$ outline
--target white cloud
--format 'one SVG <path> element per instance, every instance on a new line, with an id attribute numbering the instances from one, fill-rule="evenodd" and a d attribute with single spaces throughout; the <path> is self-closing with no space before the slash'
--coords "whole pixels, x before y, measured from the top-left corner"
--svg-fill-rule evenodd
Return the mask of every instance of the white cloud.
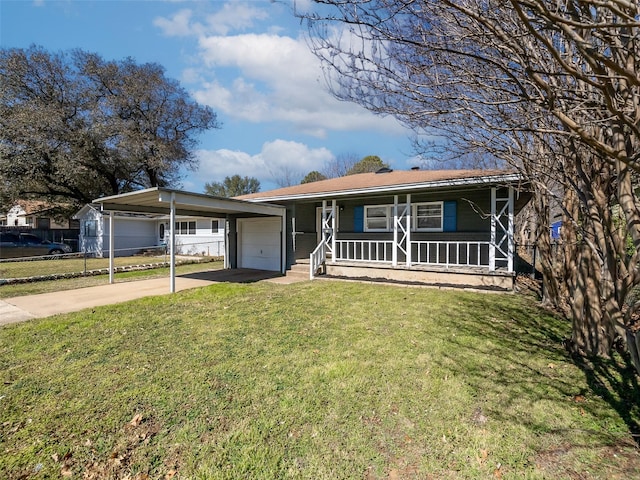
<path id="1" fill-rule="evenodd" d="M 157 17 L 153 20 L 153 25 L 161 29 L 164 35 L 172 37 L 173 36 L 190 36 L 199 34 L 202 30 L 202 26 L 199 24 L 191 24 L 192 11 L 189 9 L 184 9 L 175 13 L 171 18 Z"/>
<path id="2" fill-rule="evenodd" d="M 241 2 L 225 3 L 220 11 L 207 17 L 207 24 L 210 32 L 225 35 L 233 30 L 242 30 L 253 27 L 256 20 L 263 20 L 268 18 L 268 12 L 261 8 L 257 8 L 253 5 Z"/>
<path id="3" fill-rule="evenodd" d="M 214 14 L 206 14 L 182 9 L 169 18 L 157 18 L 153 23 L 167 35 L 191 36 L 197 40 L 199 48 L 194 64 L 184 72 L 182 78 L 190 83 L 192 94 L 197 101 L 234 120 L 273 124 L 279 122 L 295 132 L 325 139 L 330 131 L 374 131 L 405 136 L 407 131 L 394 119 L 378 117 L 354 103 L 340 102 L 328 92 L 320 62 L 311 51 L 305 39 L 298 32 L 299 26 L 294 20 L 288 26 L 295 29 L 295 37 L 282 34 L 280 26 L 272 28 L 264 22 L 273 11 L 274 5 L 233 1 L 222 4 Z M 262 31 L 267 33 L 245 33 L 229 35 L 230 31 L 247 30 L 255 26 L 256 22 L 261 22 Z M 307 8 L 307 2 L 296 3 L 296 8 Z M 193 8 L 210 6 L 208 2 Z M 342 42 L 348 34 L 343 32 Z"/>
<path id="4" fill-rule="evenodd" d="M 290 123 L 300 132 L 323 138 L 329 130 L 349 131 L 373 129 L 390 133 L 405 133 L 395 120 L 377 117 L 355 104 L 337 101 L 327 90 L 318 59 L 312 54 L 304 40 L 271 34 L 246 34 L 233 36 L 217 36 L 201 37 L 200 43 L 204 64 L 216 73 L 221 69 L 233 69 L 234 80 L 223 85 L 218 82 L 208 84 L 194 92 L 195 99 L 235 118 L 257 123 L 279 121 Z"/>
<path id="5" fill-rule="evenodd" d="M 153 22 L 156 27 L 160 28 L 165 36 L 199 36 L 211 34 L 226 35 L 232 31 L 243 31 L 254 27 L 256 22 L 268 19 L 269 15 L 266 9 L 257 7 L 252 3 L 237 1 L 223 3 L 220 10 L 215 13 L 201 15 L 200 11 L 195 13 L 190 9 L 182 9 L 168 18 L 164 17 L 156 17 Z M 204 21 L 193 20 L 195 17 L 204 18 Z"/>
<path id="6" fill-rule="evenodd" d="M 252 155 L 246 152 L 223 149 L 217 150 L 201 150 L 197 152 L 199 167 L 197 175 L 204 182 L 222 182 L 225 177 L 235 175 L 255 177 L 265 186 L 278 180 L 286 174 L 299 174 L 301 178 L 312 170 L 320 170 L 335 157 L 327 148 L 310 148 L 302 143 L 278 139 L 273 141 L 265 143 L 259 153 Z M 296 172 L 291 172 L 294 167 Z"/>

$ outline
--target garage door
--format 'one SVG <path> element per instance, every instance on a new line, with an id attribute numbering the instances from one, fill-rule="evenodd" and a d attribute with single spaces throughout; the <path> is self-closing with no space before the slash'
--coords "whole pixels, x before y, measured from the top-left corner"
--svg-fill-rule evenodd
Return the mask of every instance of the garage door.
<path id="1" fill-rule="evenodd" d="M 281 219 L 277 217 L 268 218 L 240 219 L 239 222 L 240 249 L 239 256 L 239 264 L 240 268 L 248 268 L 273 271 L 281 271 Z"/>

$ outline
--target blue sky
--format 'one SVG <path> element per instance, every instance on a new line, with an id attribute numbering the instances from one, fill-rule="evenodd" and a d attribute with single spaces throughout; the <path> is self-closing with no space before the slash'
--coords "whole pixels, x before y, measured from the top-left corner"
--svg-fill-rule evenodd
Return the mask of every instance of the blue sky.
<path id="1" fill-rule="evenodd" d="M 353 103 L 338 102 L 328 93 L 319 63 L 308 48 L 304 28 L 291 12 L 291 2 L 224 0 L 203 1 L 181 0 L 0 0 L 0 45 L 4 48 L 26 48 L 35 43 L 53 52 L 75 48 L 98 53 L 107 60 L 118 60 L 131 56 L 138 63 L 155 62 L 164 66 L 167 76 L 176 79 L 199 102 L 210 106 L 218 115 L 222 128 L 201 135 L 198 153 L 199 165 L 197 172 L 186 171 L 182 185 L 177 186 L 189 191 L 202 192 L 205 182 L 220 182 L 227 176 L 237 174 L 258 178 L 264 191 L 277 187 L 277 180 L 286 177 L 300 179 L 312 170 L 321 170 L 338 155 L 352 154 L 357 156 L 378 155 L 395 169 L 407 169 L 419 163 L 413 158 L 409 132 L 393 119 L 376 117 Z M 297 8 L 304 8 L 307 0 L 296 0 Z"/>

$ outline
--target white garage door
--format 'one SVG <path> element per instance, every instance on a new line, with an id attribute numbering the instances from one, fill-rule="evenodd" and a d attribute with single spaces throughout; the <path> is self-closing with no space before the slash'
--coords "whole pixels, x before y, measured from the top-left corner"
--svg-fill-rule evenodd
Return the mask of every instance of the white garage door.
<path id="1" fill-rule="evenodd" d="M 263 218 L 239 219 L 239 234 L 240 240 L 239 267 L 273 271 L 281 271 L 281 219 L 277 217 Z"/>

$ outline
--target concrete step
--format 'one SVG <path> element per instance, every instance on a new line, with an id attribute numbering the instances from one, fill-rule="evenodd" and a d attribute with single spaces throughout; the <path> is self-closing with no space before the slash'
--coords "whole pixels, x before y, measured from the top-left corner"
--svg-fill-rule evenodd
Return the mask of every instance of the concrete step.
<path id="1" fill-rule="evenodd" d="M 286 276 L 304 276 L 308 278 L 309 276 L 309 264 L 295 264 L 291 266 L 291 268 L 286 272 Z"/>

